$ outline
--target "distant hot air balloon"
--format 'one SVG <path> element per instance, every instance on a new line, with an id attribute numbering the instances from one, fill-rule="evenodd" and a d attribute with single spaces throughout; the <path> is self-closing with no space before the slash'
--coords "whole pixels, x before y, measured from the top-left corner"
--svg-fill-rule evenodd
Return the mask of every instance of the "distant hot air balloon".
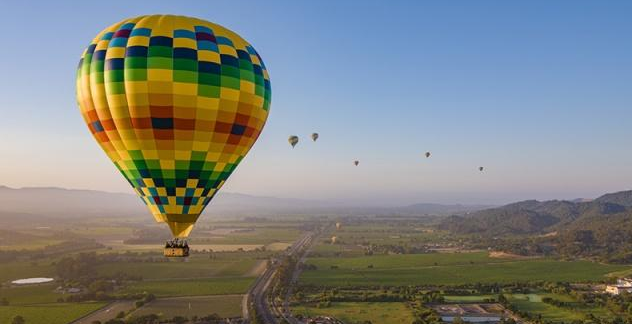
<path id="1" fill-rule="evenodd" d="M 359 161 L 357 159 L 355 162 L 354 160 L 354 165 L 357 166 L 359 165 Z"/>
<path id="2" fill-rule="evenodd" d="M 311 137 L 314 142 L 319 138 L 319 134 L 317 133 L 312 133 Z"/>
<path id="3" fill-rule="evenodd" d="M 340 222 L 337 222 L 335 225 L 337 230 L 340 230 L 342 225 Z"/>
<path id="4" fill-rule="evenodd" d="M 481 166 L 480 168 L 479 166 L 479 171 L 481 171 L 481 173 L 484 169 L 485 168 Z"/>
<path id="5" fill-rule="evenodd" d="M 331 244 L 336 244 L 337 238 L 336 236 L 332 236 L 331 239 Z"/>
<path id="6" fill-rule="evenodd" d="M 77 70 L 76 95 L 80 110 L 88 127 L 98 143 L 139 195 L 158 222 L 164 222 L 169 226 L 174 237 L 184 238 L 188 236 L 200 214 L 252 147 L 263 128 L 269 112 L 271 95 L 270 80 L 265 65 L 254 48 L 237 34 L 219 25 L 195 18 L 167 15 L 149 15 L 123 20 L 101 31 L 83 53 Z"/>
<path id="7" fill-rule="evenodd" d="M 431 154 L 430 152 L 426 152 L 425 155 L 426 158 L 428 158 L 432 155 Z"/>
<path id="8" fill-rule="evenodd" d="M 295 147 L 299 140 L 298 136 L 292 135 L 293 136 L 289 136 L 288 141 L 293 148 Z"/>

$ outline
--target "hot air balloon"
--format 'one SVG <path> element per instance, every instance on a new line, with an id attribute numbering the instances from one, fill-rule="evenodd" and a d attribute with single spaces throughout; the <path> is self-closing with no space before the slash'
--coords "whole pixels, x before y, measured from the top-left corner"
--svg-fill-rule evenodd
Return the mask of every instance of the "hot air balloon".
<path id="1" fill-rule="evenodd" d="M 357 166 L 359 165 L 359 161 L 357 159 L 355 162 L 354 160 L 354 165 Z"/>
<path id="2" fill-rule="evenodd" d="M 270 106 L 271 92 L 269 75 L 261 58 L 254 48 L 237 34 L 221 26 L 201 19 L 169 15 L 149 15 L 123 20 L 101 31 L 84 51 L 79 64 L 76 81 L 76 95 L 80 110 L 90 131 L 104 151 L 142 199 L 156 220 L 167 224 L 178 241 L 168 242 L 167 246 L 184 255 L 185 241 L 200 214 L 245 156 L 257 139 L 266 122 Z"/>
<path id="3" fill-rule="evenodd" d="M 312 133 L 311 137 L 314 142 L 319 138 L 319 134 L 317 133 Z"/>
<path id="4" fill-rule="evenodd" d="M 335 225 L 337 230 L 340 230 L 342 225 L 340 222 L 337 222 Z"/>
<path id="5" fill-rule="evenodd" d="M 331 239 L 331 244 L 336 244 L 337 238 L 336 236 L 332 236 Z"/>
<path id="6" fill-rule="evenodd" d="M 293 136 L 289 136 L 288 141 L 293 148 L 295 147 L 299 140 L 298 136 L 297 136 L 291 135 Z"/>
<path id="7" fill-rule="evenodd" d="M 481 173 L 484 169 L 485 168 L 481 166 L 480 168 L 479 166 L 479 171 L 481 171 Z"/>
<path id="8" fill-rule="evenodd" d="M 428 158 L 432 155 L 431 154 L 430 152 L 426 152 L 425 155 L 426 158 Z"/>

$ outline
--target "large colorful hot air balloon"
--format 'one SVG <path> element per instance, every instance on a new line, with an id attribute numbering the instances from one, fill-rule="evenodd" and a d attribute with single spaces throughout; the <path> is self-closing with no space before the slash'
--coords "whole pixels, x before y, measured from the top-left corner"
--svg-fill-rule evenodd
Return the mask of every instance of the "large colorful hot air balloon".
<path id="1" fill-rule="evenodd" d="M 98 34 L 82 54 L 77 73 L 77 100 L 82 114 L 93 136 L 145 203 L 157 221 L 167 223 L 175 237 L 187 237 L 200 214 L 248 152 L 260 134 L 268 116 L 271 94 L 269 75 L 261 58 L 254 48 L 237 34 L 219 25 L 195 18 L 167 15 L 149 15 L 124 20 L 109 27 Z"/>

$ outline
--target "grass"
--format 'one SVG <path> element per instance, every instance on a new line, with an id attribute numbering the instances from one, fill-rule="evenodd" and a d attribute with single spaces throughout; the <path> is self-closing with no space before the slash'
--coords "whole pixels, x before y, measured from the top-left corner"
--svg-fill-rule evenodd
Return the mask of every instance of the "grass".
<path id="1" fill-rule="evenodd" d="M 23 305 L 32 304 L 51 303 L 56 302 L 58 298 L 65 296 L 54 292 L 54 289 L 59 285 L 54 283 L 50 284 L 32 285 L 0 288 L 0 299 L 5 298 L 9 301 L 11 305 Z"/>
<path id="2" fill-rule="evenodd" d="M 19 279 L 35 277 L 54 277 L 54 267 L 50 265 L 50 261 L 41 261 L 36 263 L 26 262 L 18 262 L 4 263 L 0 264 L 0 283 L 2 283 Z"/>
<path id="3" fill-rule="evenodd" d="M 608 273 L 630 268 L 628 266 L 603 264 L 586 261 L 561 261 L 550 259 L 517 260 L 489 258 L 486 253 L 452 253 L 448 254 L 402 255 L 344 258 L 309 258 L 308 263 L 316 265 L 318 270 L 303 271 L 300 283 L 329 286 L 365 286 L 388 285 L 398 286 L 411 285 L 454 285 L 472 283 L 495 283 L 524 282 L 541 280 L 546 281 L 560 281 L 579 282 L 603 280 Z M 372 270 L 367 267 L 373 265 Z M 337 265 L 337 269 L 330 268 Z"/>
<path id="4" fill-rule="evenodd" d="M 483 302 L 487 299 L 494 299 L 498 296 L 496 295 L 469 295 L 467 296 L 450 295 L 446 296 L 443 296 L 446 302 L 457 303 L 464 303 Z"/>
<path id="5" fill-rule="evenodd" d="M 411 323 L 414 319 L 412 312 L 405 303 L 397 302 L 342 302 L 338 303 L 332 303 L 330 307 L 324 308 L 319 308 L 307 306 L 303 306 L 293 307 L 293 314 L 301 314 L 305 316 L 333 316 L 342 321 L 349 324 L 358 323 L 369 321 L 374 324 Z"/>
<path id="6" fill-rule="evenodd" d="M 241 307 L 242 295 L 218 295 L 220 296 L 186 297 L 158 299 L 146 305 L 132 313 L 131 317 L 134 317 L 151 314 L 156 314 L 160 316 L 164 319 L 170 319 L 176 316 L 184 316 L 190 318 L 195 315 L 201 317 L 215 313 L 222 317 L 236 317 L 241 315 Z"/>
<path id="7" fill-rule="evenodd" d="M 575 300 L 572 296 L 566 295 L 547 293 L 537 293 L 533 294 L 511 294 L 507 296 L 509 301 L 520 310 L 536 314 L 540 314 L 545 320 L 556 321 L 565 321 L 577 319 L 582 320 L 590 313 L 600 318 L 613 318 L 615 315 L 605 308 L 593 307 L 592 308 L 583 306 Z M 569 304 L 569 308 L 563 307 L 559 307 L 542 302 L 543 297 L 548 297 L 563 301 Z"/>
<path id="8" fill-rule="evenodd" d="M 57 304 L 34 305 L 24 306 L 0 306 L 0 323 L 10 323 L 15 316 L 19 315 L 23 317 L 28 324 L 65 324 L 85 315 L 104 306 L 106 303 L 61 303 Z"/>
<path id="9" fill-rule="evenodd" d="M 139 275 L 144 279 L 188 278 L 199 278 L 229 276 L 244 276 L 256 265 L 258 260 L 251 258 L 219 259 L 212 259 L 200 257 L 198 258 L 190 258 L 188 262 L 121 262 L 106 264 L 99 266 L 99 273 L 103 275 L 111 275 L 120 272 Z"/>
<path id="10" fill-rule="evenodd" d="M 200 233 L 198 234 L 194 233 L 192 237 L 192 244 L 228 244 L 251 245 L 264 245 L 276 242 L 291 242 L 297 239 L 300 234 L 300 231 L 294 228 L 277 228 L 255 227 L 253 231 L 241 232 L 234 232 L 223 235 L 211 236 L 207 236 Z M 239 228 L 244 228 L 242 224 Z"/>
<path id="11" fill-rule="evenodd" d="M 215 295 L 242 294 L 246 293 L 249 287 L 254 281 L 255 278 L 249 277 L 224 277 L 220 278 L 191 280 L 174 280 L 146 281 L 134 283 L 129 285 L 123 289 L 122 293 L 140 293 L 145 292 L 152 293 L 157 296 L 163 297 L 186 296 Z"/>

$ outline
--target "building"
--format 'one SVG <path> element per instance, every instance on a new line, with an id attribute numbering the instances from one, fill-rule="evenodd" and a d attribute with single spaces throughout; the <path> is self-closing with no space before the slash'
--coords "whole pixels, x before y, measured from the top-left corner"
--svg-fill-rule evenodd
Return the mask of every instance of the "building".
<path id="1" fill-rule="evenodd" d="M 631 293 L 632 293 L 632 279 L 628 278 L 618 278 L 616 284 L 606 286 L 605 292 L 614 295 L 618 295 L 624 292 Z"/>
<path id="2" fill-rule="evenodd" d="M 452 323 L 457 318 L 461 318 L 463 321 L 471 323 L 497 323 L 501 322 L 503 318 L 507 317 L 503 306 L 496 303 L 487 303 L 483 304 L 437 304 L 427 305 L 438 313 L 444 323 Z"/>

